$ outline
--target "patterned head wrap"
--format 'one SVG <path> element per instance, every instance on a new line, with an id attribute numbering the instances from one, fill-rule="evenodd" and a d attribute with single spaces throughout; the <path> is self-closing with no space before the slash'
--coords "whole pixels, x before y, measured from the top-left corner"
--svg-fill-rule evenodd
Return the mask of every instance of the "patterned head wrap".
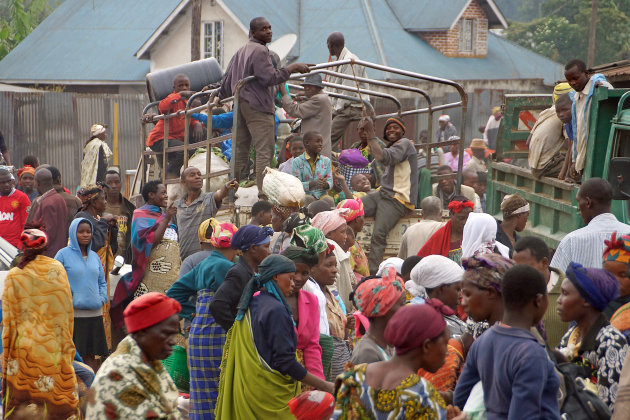
<path id="1" fill-rule="evenodd" d="M 238 311 L 236 318 L 237 321 L 240 321 L 249 307 L 250 302 L 253 295 L 264 287 L 266 291 L 272 295 L 279 301 L 283 303 L 289 314 L 292 316 L 292 312 L 282 292 L 273 278 L 276 274 L 291 273 L 296 271 L 295 263 L 283 255 L 272 254 L 265 258 L 258 267 L 258 274 L 254 275 L 245 288 L 237 307 Z"/>
<path id="2" fill-rule="evenodd" d="M 333 414 L 335 406 L 335 399 L 333 395 L 324 391 L 314 390 L 303 392 L 289 401 L 288 405 L 291 412 L 297 420 L 322 420 L 329 419 Z"/>
<path id="3" fill-rule="evenodd" d="M 402 279 L 398 276 L 394 268 L 389 267 L 384 270 L 382 278 L 372 278 L 361 283 L 357 288 L 354 294 L 354 301 L 359 311 L 368 318 L 385 316 L 405 292 Z"/>
<path id="4" fill-rule="evenodd" d="M 310 220 L 306 214 L 300 212 L 296 212 L 298 213 L 293 213 L 285 219 L 282 226 L 284 232 L 291 234 L 296 227 L 307 224 L 310 224 Z"/>
<path id="5" fill-rule="evenodd" d="M 586 301 L 597 310 L 601 312 L 605 310 L 608 305 L 612 300 L 616 299 L 619 293 L 619 286 L 618 282 L 613 274 L 603 269 L 593 268 L 584 268 L 580 263 L 570 262 L 569 266 L 566 271 L 567 277 Z"/>
<path id="6" fill-rule="evenodd" d="M 313 250 L 319 254 L 327 250 L 328 246 L 324 233 L 321 230 L 310 225 L 302 225 L 294 228 L 290 243 L 293 245 Z"/>
<path id="7" fill-rule="evenodd" d="M 434 339 L 443 334 L 446 324 L 442 315 L 435 307 L 434 299 L 430 299 L 424 304 L 419 304 L 407 305 L 399 309 L 388 322 L 385 331 L 384 335 L 387 342 L 395 347 L 397 355 L 403 355 L 410 351 L 419 347 L 428 339 Z M 417 321 L 422 319 L 422 323 Z"/>
<path id="8" fill-rule="evenodd" d="M 514 265 L 513 261 L 498 254 L 482 254 L 468 258 L 462 259 L 462 265 L 465 270 L 464 279 L 471 282 L 476 286 L 482 288 L 494 288 L 497 292 L 501 293 L 501 287 L 503 275 Z"/>
<path id="9" fill-rule="evenodd" d="M 18 177 L 18 181 L 21 178 L 22 174 L 27 173 L 31 173 L 29 174 L 35 175 L 35 170 L 32 166 L 28 165 L 25 165 L 23 168 L 19 169 L 17 173 Z"/>
<path id="10" fill-rule="evenodd" d="M 615 261 L 630 265 L 630 235 L 617 236 L 617 232 L 613 232 L 611 238 L 605 241 L 606 248 L 603 254 L 603 262 L 610 261 Z"/>
<path id="11" fill-rule="evenodd" d="M 318 264 L 319 260 L 318 253 L 311 249 L 307 249 L 302 247 L 292 246 L 288 246 L 281 254 L 286 257 L 295 263 L 302 263 L 312 267 Z"/>
<path id="12" fill-rule="evenodd" d="M 564 94 L 569 93 L 574 90 L 571 87 L 569 83 L 565 82 L 562 82 L 557 84 L 554 88 L 552 96 L 554 104 L 560 96 Z"/>
<path id="13" fill-rule="evenodd" d="M 384 128 L 384 136 L 386 139 L 386 131 L 389 124 L 395 123 L 399 125 L 402 128 L 403 134 L 406 132 L 406 128 L 404 124 L 401 119 L 393 117 L 391 117 L 386 120 Z"/>
<path id="14" fill-rule="evenodd" d="M 469 208 L 474 209 L 474 204 L 472 201 L 468 200 L 464 200 L 462 201 L 452 201 L 448 204 L 448 208 L 451 212 L 456 214 L 461 212 L 465 207 Z"/>
<path id="15" fill-rule="evenodd" d="M 299 211 L 299 207 L 291 207 L 278 205 L 274 204 L 272 207 L 272 211 L 275 212 L 280 215 L 283 219 L 284 220 L 290 216 L 291 214 Z"/>
<path id="16" fill-rule="evenodd" d="M 78 198 L 80 199 L 84 209 L 88 206 L 90 201 L 95 198 L 103 191 L 102 187 L 98 185 L 93 184 L 83 187 L 81 187 L 77 193 Z"/>
<path id="17" fill-rule="evenodd" d="M 90 130 L 91 137 L 94 137 L 99 135 L 105 132 L 106 131 L 106 127 L 100 124 L 93 124 Z"/>
<path id="18" fill-rule="evenodd" d="M 233 235 L 231 239 L 230 247 L 237 250 L 246 251 L 253 245 L 262 245 L 270 242 L 270 238 L 273 234 L 273 229 L 267 226 L 263 227 L 248 224 L 238 229 Z"/>
<path id="19" fill-rule="evenodd" d="M 230 248 L 232 238 L 238 229 L 236 226 L 230 223 L 224 223 L 220 224 L 215 218 L 210 218 L 201 223 L 198 230 L 198 238 L 201 243 L 209 243 L 216 248 Z M 209 227 L 213 228 L 210 238 L 205 237 Z"/>
<path id="20" fill-rule="evenodd" d="M 347 199 L 342 201 L 337 205 L 337 209 L 348 209 L 348 211 L 341 216 L 347 221 L 345 222 L 350 222 L 361 216 L 364 216 L 364 205 L 360 199 Z"/>
<path id="21" fill-rule="evenodd" d="M 319 213 L 313 218 L 312 223 L 313 226 L 319 229 L 326 235 L 344 225 L 346 225 L 346 219 L 342 215 L 349 211 L 346 209 L 337 209 L 330 211 L 324 211 Z"/>
<path id="22" fill-rule="evenodd" d="M 46 233 L 41 230 L 37 229 L 25 229 L 21 235 L 20 240 L 23 246 L 23 249 L 28 249 L 37 250 L 42 249 L 46 247 L 48 243 L 48 238 Z"/>

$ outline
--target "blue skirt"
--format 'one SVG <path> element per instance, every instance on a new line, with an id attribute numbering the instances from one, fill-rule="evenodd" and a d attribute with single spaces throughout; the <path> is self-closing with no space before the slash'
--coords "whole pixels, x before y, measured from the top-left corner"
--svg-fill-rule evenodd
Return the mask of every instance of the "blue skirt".
<path id="1" fill-rule="evenodd" d="M 219 380 L 222 355 L 226 337 L 226 332 L 220 325 L 216 323 L 209 310 L 214 293 L 207 289 L 197 292 L 196 313 L 191 325 L 189 340 L 188 359 L 190 374 L 190 409 L 189 416 L 190 420 L 214 419 L 215 406 L 218 395 Z"/>

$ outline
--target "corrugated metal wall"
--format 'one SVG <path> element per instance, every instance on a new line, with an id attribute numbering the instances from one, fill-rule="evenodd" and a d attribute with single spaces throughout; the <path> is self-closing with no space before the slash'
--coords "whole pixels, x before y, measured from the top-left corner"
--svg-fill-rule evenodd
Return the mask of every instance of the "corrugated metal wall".
<path id="1" fill-rule="evenodd" d="M 48 163 L 58 168 L 61 172 L 65 186 L 73 191 L 79 186 L 82 149 L 88 139 L 91 125 L 97 123 L 108 125 L 108 137 L 107 142 L 113 150 L 115 104 L 118 108 L 118 150 L 119 164 L 122 170 L 136 169 L 140 155 L 141 112 L 148 99 L 146 95 L 118 94 L 84 94 L 55 92 L 33 93 L 11 92 L 0 92 L 0 129 L 11 154 L 12 163 L 16 166 L 20 166 L 25 155 L 36 155 L 41 163 Z"/>

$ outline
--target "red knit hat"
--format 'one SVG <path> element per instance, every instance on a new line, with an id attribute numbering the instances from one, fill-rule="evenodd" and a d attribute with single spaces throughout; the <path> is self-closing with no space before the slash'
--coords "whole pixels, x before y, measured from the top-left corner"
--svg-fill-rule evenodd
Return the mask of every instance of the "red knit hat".
<path id="1" fill-rule="evenodd" d="M 384 136 L 386 139 L 386 131 L 389 124 L 395 123 L 399 125 L 402 128 L 403 134 L 406 132 L 406 128 L 404 124 L 401 119 L 393 117 L 391 117 L 386 120 L 384 128 Z"/>
<path id="2" fill-rule="evenodd" d="M 127 307 L 124 312 L 124 319 L 128 332 L 131 333 L 148 328 L 159 323 L 173 315 L 181 312 L 181 306 L 179 302 L 161 293 L 155 292 L 149 292 L 132 301 Z"/>

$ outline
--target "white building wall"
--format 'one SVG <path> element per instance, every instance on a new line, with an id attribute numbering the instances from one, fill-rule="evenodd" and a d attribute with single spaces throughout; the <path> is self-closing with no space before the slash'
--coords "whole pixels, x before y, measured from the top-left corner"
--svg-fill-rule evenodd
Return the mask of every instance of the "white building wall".
<path id="1" fill-rule="evenodd" d="M 189 6 L 184 15 L 177 18 L 168 28 L 168 33 L 163 34 L 150 51 L 150 72 L 190 62 L 191 22 L 191 10 Z M 203 58 L 203 22 L 223 20 L 223 69 L 225 69 L 230 59 L 238 49 L 248 41 L 248 34 L 242 25 L 237 22 L 235 18 L 224 9 L 220 1 L 210 3 L 205 0 L 202 4 L 202 23 L 200 41 L 201 54 Z"/>

